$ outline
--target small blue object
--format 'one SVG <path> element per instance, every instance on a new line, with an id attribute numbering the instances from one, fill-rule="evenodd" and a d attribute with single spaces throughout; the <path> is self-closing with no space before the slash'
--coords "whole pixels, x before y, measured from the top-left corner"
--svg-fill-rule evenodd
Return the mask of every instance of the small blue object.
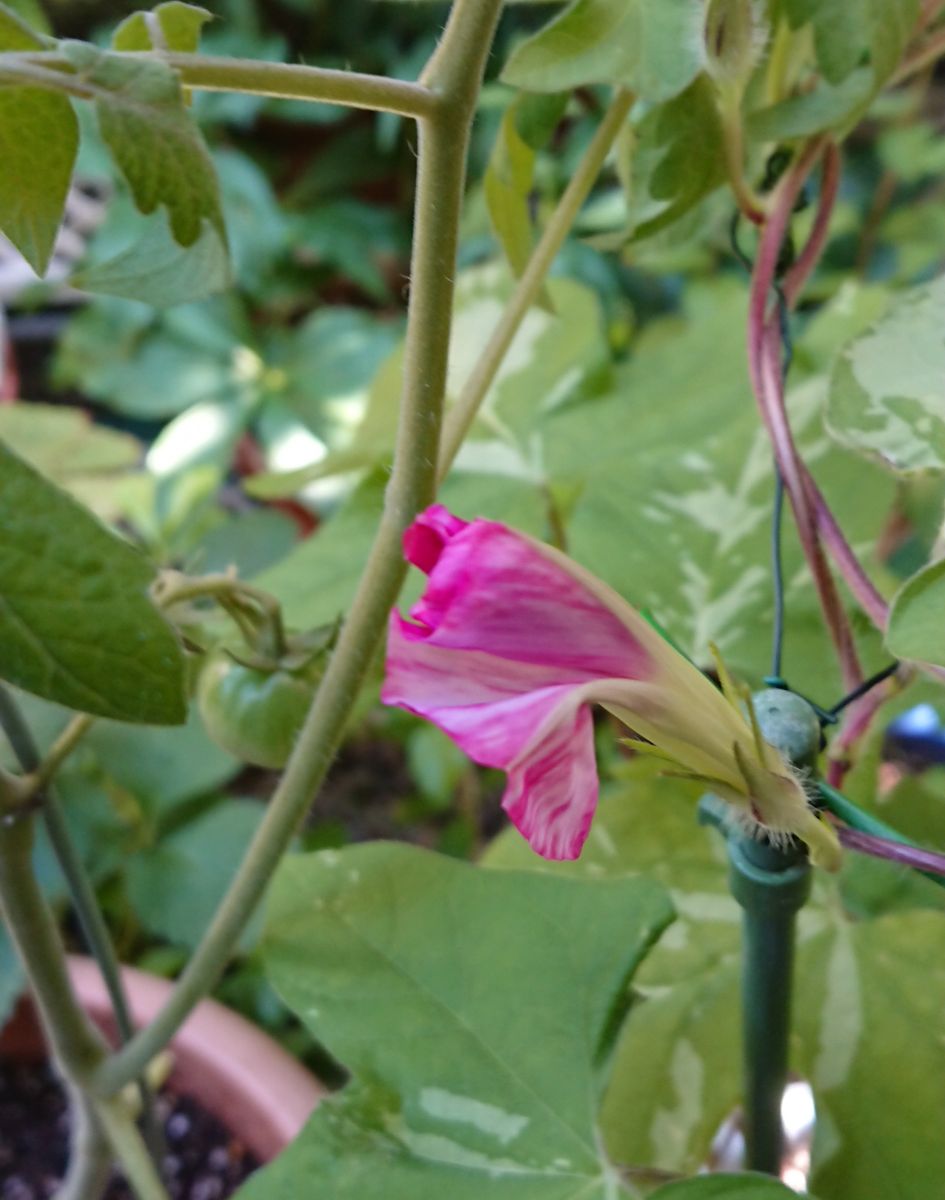
<path id="1" fill-rule="evenodd" d="M 885 758 L 901 761 L 917 768 L 945 763 L 945 726 L 939 713 L 931 704 L 923 703 L 908 710 L 891 722 L 886 731 L 883 754 Z"/>

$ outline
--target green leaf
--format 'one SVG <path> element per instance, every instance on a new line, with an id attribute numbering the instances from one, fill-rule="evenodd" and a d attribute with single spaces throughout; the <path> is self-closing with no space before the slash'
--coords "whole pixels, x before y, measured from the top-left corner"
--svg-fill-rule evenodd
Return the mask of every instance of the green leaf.
<path id="1" fill-rule="evenodd" d="M 172 630 L 146 595 L 154 570 L 136 550 L 104 528 L 89 513 L 0 444 L 0 510 L 5 514 L 0 532 L 0 674 L 11 683 L 79 711 L 121 720 L 174 725 L 186 719 L 183 653 Z"/>
<path id="2" fill-rule="evenodd" d="M 79 144 L 78 124 L 69 98 L 47 90 L 29 87 L 5 87 L 0 90 L 0 161 L 4 162 L 0 176 L 0 228 L 38 274 L 43 275 L 48 265 L 62 218 Z M 45 49 L 43 39 L 35 35 L 12 14 L 0 11 L 0 50 Z"/>
<path id="3" fill-rule="evenodd" d="M 297 327 L 272 340 L 266 360 L 285 387 L 280 399 L 331 447 L 350 438 L 351 413 L 366 401 L 368 391 L 377 372 L 399 343 L 402 332 L 400 323 L 379 319 L 365 310 L 333 306 L 319 308 Z"/>
<path id="4" fill-rule="evenodd" d="M 945 558 L 929 565 L 906 582 L 895 596 L 890 613 L 886 639 L 890 651 L 898 657 L 945 666 Z"/>
<path id="5" fill-rule="evenodd" d="M 749 116 L 747 124 L 749 135 L 755 142 L 790 140 L 811 136 L 827 130 L 835 130 L 842 134 L 863 114 L 875 92 L 872 73 L 865 67 L 854 72 L 836 87 L 822 82 L 809 91 L 755 111 Z"/>
<path id="6" fill-rule="evenodd" d="M 534 92 L 557 92 L 596 83 L 624 84 L 646 100 L 663 101 L 681 92 L 704 66 L 703 7 L 699 0 L 575 0 L 567 9 L 515 50 L 501 76 L 506 83 Z"/>
<path id="7" fill-rule="evenodd" d="M 156 845 L 129 858 L 125 867 L 128 898 L 137 916 L 151 933 L 172 943 L 194 950 L 236 871 L 264 812 L 261 805 L 251 800 L 226 800 L 159 841 Z M 256 938 L 254 932 L 248 937 L 244 935 L 244 945 Z"/>
<path id="8" fill-rule="evenodd" d="M 196 711 L 192 711 L 186 724 L 173 728 L 130 727 L 108 722 L 97 722 L 83 740 L 83 747 L 95 762 L 84 764 L 87 775 L 98 778 L 108 790 L 121 790 L 134 798 L 152 826 L 163 826 L 183 807 L 224 787 L 241 770 L 241 764 L 211 741 L 205 732 Z"/>
<path id="9" fill-rule="evenodd" d="M 296 628 L 308 628 L 331 623 L 346 612 L 374 538 L 380 518 L 388 475 L 379 469 L 368 475 L 343 506 L 328 522 L 281 561 L 258 576 L 253 582 L 278 598 L 288 624 Z"/>
<path id="10" fill-rule="evenodd" d="M 271 507 L 254 507 L 229 517 L 223 523 L 214 527 L 201 541 L 195 555 L 201 571 L 207 573 L 235 569 L 240 577 L 248 578 L 275 564 L 293 550 L 298 540 L 298 528 L 291 517 Z"/>
<path id="11" fill-rule="evenodd" d="M 834 368 L 830 386 L 828 427 L 836 440 L 872 458 L 899 475 L 929 470 L 945 473 L 945 328 L 941 319 L 945 300 L 945 276 L 931 283 L 911 289 L 895 298 L 879 322 L 847 347 Z"/>
<path id="12" fill-rule="evenodd" d="M 812 21 L 817 55 L 823 78 L 813 89 L 752 113 L 747 124 L 752 137 L 759 141 L 784 140 L 810 136 L 832 128 L 841 134 L 860 119 L 897 66 L 916 24 L 919 0 L 786 0 L 785 10 L 795 27 Z"/>
<path id="13" fill-rule="evenodd" d="M 11 38 L 16 36 L 15 23 L 19 22 L 21 28 L 25 25 L 29 33 L 35 37 L 41 34 L 48 36 L 51 32 L 47 15 L 43 11 L 41 0 L 10 0 L 9 4 L 0 4 L 0 50 L 11 50 L 30 47 L 11 44 Z"/>
<path id="14" fill-rule="evenodd" d="M 34 30 L 22 15 L 6 4 L 0 4 L 0 51 L 16 51 L 44 49 L 48 46 L 42 36 Z"/>
<path id="15" fill-rule="evenodd" d="M 229 260 L 226 246 L 216 226 L 205 223 L 196 241 L 184 247 L 172 236 L 166 219 L 162 214 L 148 222 L 139 240 L 109 260 L 81 269 L 70 280 L 72 286 L 91 292 L 98 292 L 144 302 L 158 308 L 165 308 L 202 299 L 226 289 L 231 283 Z"/>
<path id="16" fill-rule="evenodd" d="M 172 235 L 183 246 L 191 246 L 201 235 L 206 222 L 215 229 L 222 242 L 225 238 L 216 177 L 206 146 L 184 104 L 180 83 L 174 72 L 159 61 L 109 54 L 84 43 L 64 42 L 61 47 L 94 96 L 100 131 L 118 166 L 130 186 L 138 208 L 147 215 L 162 205 L 168 210 Z"/>
<path id="17" fill-rule="evenodd" d="M 534 95 L 526 93 L 517 97 L 504 115 L 484 179 L 484 190 L 492 224 L 514 275 L 519 278 L 527 264 L 535 241 L 530 204 L 536 154 L 549 140 L 567 103 L 568 94 Z"/>
<path id="18" fill-rule="evenodd" d="M 590 289 L 572 280 L 552 279 L 547 286 L 553 313 L 534 306 L 524 318 L 481 408 L 478 431 L 514 444 L 504 446 L 506 458 L 516 460 L 521 477 L 536 479 L 536 467 L 527 461 L 536 416 L 564 405 L 605 369 L 608 357 L 597 299 Z M 393 450 L 402 383 L 403 344 L 380 367 L 370 387 L 362 418 L 349 440 L 315 463 L 284 474 L 266 474 L 247 482 L 247 492 L 263 499 L 294 494 L 311 481 L 372 466 L 388 459 Z M 447 403 L 455 400 L 499 319 L 515 283 L 498 263 L 462 272 L 457 284 L 451 337 Z M 477 452 L 466 447 L 461 462 Z"/>
<path id="19" fill-rule="evenodd" d="M 770 524 L 773 484 L 770 445 L 758 422 L 744 362 L 745 291 L 737 281 L 721 280 L 687 288 L 685 314 L 648 323 L 608 397 L 575 405 L 555 415 L 542 427 L 543 457 L 549 480 L 575 497 L 566 524 L 568 552 L 640 608 L 649 608 L 696 662 L 709 662 L 708 643 L 713 640 L 736 671 L 756 680 L 766 670 L 771 625 Z M 893 484 L 881 472 L 829 443 L 822 431 L 824 381 L 815 378 L 790 391 L 789 406 L 796 437 L 834 512 L 855 543 L 875 538 L 894 496 Z M 785 661 L 787 675 L 803 690 L 827 694 L 840 686 L 794 529 L 786 522 L 784 537 L 789 622 Z"/>
<path id="20" fill-rule="evenodd" d="M 0 439 L 38 471 L 55 479 L 63 488 L 71 489 L 74 483 L 122 471 L 137 465 L 141 457 L 141 445 L 134 437 L 93 423 L 88 414 L 78 409 L 49 404 L 29 403 L 0 406 Z"/>
<path id="21" fill-rule="evenodd" d="M 919 0 L 785 0 L 784 9 L 794 28 L 812 21 L 818 62 L 825 79 L 832 85 L 840 84 L 865 62 L 871 67 L 877 88 L 892 74 L 915 28 L 919 12 Z"/>
<path id="22" fill-rule="evenodd" d="M 63 213 L 78 146 L 78 126 L 71 104 L 66 97 L 38 89 L 16 87 L 0 89 L 0 151 L 5 169 L 0 175 L 0 227 L 38 274 L 43 274 L 48 266 Z"/>
<path id="23" fill-rule="evenodd" d="M 741 1174 L 703 1176 L 669 1184 L 652 1193 L 650 1200 L 790 1200 L 798 1193 L 767 1176 Z"/>
<path id="24" fill-rule="evenodd" d="M 712 86 L 706 76 L 700 76 L 677 97 L 652 109 L 635 130 L 635 144 L 630 162 L 628 189 L 630 228 L 634 241 L 642 240 L 682 218 L 726 180 L 722 124 Z"/>
<path id="25" fill-rule="evenodd" d="M 55 353 L 54 380 L 57 386 L 80 385 L 84 394 L 130 416 L 152 419 L 171 417 L 199 403 L 219 403 L 240 413 L 258 400 L 263 364 L 253 346 L 252 333 L 238 302 L 229 298 L 175 308 L 156 317 L 141 306 L 106 299 L 88 307 L 70 321 Z"/>
<path id="26" fill-rule="evenodd" d="M 202 26 L 213 19 L 213 14 L 206 9 L 174 0 L 160 4 L 150 13 L 138 12 L 131 15 L 119 24 L 113 36 L 112 45 L 116 51 L 149 51 L 154 49 L 182 53 L 192 53 L 198 50 Z"/>
<path id="27" fill-rule="evenodd" d="M 609 1045 L 613 1014 L 626 1003 L 626 982 L 660 930 L 672 919 L 664 890 L 644 880 L 587 881 L 557 880 L 538 873 L 492 873 L 403 845 L 375 843 L 286 861 L 272 891 L 265 949 L 268 975 L 291 1008 L 354 1074 L 345 1092 L 321 1105 L 298 1141 L 240 1191 L 240 1200 L 302 1195 L 314 1180 L 336 1200 L 474 1200 L 486 1194 L 499 1200 L 602 1200 L 624 1194 L 614 1171 L 601 1157 L 596 1126 L 599 1058 Z"/>
<path id="28" fill-rule="evenodd" d="M 33 403 L 16 403 L 0 406 L 0 439 L 41 473 L 54 480 L 107 524 L 123 515 L 123 500 L 127 485 L 141 478 L 139 470 L 143 448 L 135 438 L 92 422 L 86 413 L 71 407 Z"/>

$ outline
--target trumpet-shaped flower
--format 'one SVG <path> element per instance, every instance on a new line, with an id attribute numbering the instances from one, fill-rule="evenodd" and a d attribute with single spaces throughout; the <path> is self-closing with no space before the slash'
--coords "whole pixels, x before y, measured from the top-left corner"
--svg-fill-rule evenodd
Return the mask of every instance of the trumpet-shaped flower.
<path id="1" fill-rule="evenodd" d="M 383 700 L 425 717 L 440 727 L 476 762 L 508 772 L 503 808 L 537 853 L 552 860 L 578 857 L 595 811 L 598 789 L 590 705 L 602 705 L 644 740 L 639 746 L 662 757 L 730 802 L 743 821 L 781 840 L 793 833 L 809 844 L 816 860 L 833 867 L 840 855 L 835 835 L 810 807 L 802 784 L 779 752 L 760 738 L 751 710 L 723 672 L 722 692 L 614 591 L 555 549 L 497 523 L 480 519 L 467 523 L 435 505 L 420 515 L 404 536 L 405 557 L 429 576 L 426 590 L 407 618 L 391 613 Z"/>

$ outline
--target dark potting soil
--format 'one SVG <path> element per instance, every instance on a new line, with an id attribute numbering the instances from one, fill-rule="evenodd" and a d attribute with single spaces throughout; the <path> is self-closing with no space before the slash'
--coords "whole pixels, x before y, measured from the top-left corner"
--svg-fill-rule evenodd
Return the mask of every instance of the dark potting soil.
<path id="1" fill-rule="evenodd" d="M 46 1200 L 53 1195 L 66 1169 L 69 1123 L 64 1093 L 46 1063 L 22 1063 L 0 1060 L 0 1200 Z M 260 1165 L 214 1118 L 190 1100 L 167 1092 L 158 1097 L 158 1112 L 163 1125 L 167 1150 L 162 1169 L 171 1200 L 222 1200 L 233 1195 L 243 1181 Z M 104 1200 L 134 1200 L 133 1193 L 116 1173 L 109 1186 Z"/>

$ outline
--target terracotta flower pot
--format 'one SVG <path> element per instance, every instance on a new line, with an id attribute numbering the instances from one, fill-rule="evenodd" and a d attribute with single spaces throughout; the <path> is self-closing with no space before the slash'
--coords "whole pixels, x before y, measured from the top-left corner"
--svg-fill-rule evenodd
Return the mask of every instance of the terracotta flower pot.
<path id="1" fill-rule="evenodd" d="M 294 1139 L 326 1091 L 311 1074 L 264 1033 L 243 1018 L 213 1000 L 202 1001 L 172 1041 L 173 1067 L 169 1081 L 176 1092 L 189 1096 L 211 1113 L 261 1161 L 269 1161 Z M 84 1008 L 109 1039 L 115 1036 L 111 1008 L 96 965 L 89 959 L 73 957 L 69 965 L 73 985 Z M 123 968 L 123 977 L 134 1024 L 145 1025 L 159 1012 L 172 987 L 168 981 L 131 968 Z M 45 1055 L 43 1040 L 31 1006 L 23 1000 L 0 1036 L 0 1057 L 35 1058 Z"/>

